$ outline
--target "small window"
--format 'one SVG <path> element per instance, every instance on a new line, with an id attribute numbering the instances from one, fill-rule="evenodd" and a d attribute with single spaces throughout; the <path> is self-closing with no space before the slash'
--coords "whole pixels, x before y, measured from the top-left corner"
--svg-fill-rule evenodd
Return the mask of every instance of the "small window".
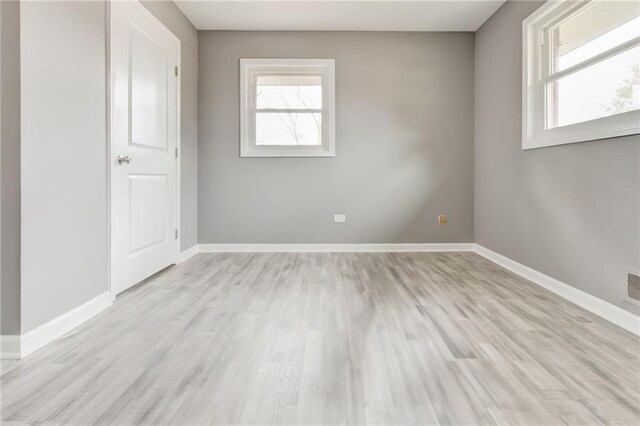
<path id="1" fill-rule="evenodd" d="M 331 157 L 335 155 L 334 120 L 334 85 L 334 60 L 328 59 L 241 59 L 241 157 Z"/>
<path id="2" fill-rule="evenodd" d="M 640 3 L 635 1 L 618 1 L 596 0 L 580 2 L 562 0 L 555 2 L 549 1 L 523 22 L 523 149 L 534 148 L 622 136 L 640 133 Z"/>

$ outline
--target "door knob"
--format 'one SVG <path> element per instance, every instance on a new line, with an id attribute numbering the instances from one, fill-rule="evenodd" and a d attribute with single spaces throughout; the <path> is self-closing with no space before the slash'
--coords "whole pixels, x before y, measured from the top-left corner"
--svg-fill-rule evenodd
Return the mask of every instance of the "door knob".
<path id="1" fill-rule="evenodd" d="M 120 165 L 126 164 L 130 164 L 132 160 L 129 156 L 121 154 L 117 156 L 117 163 Z"/>

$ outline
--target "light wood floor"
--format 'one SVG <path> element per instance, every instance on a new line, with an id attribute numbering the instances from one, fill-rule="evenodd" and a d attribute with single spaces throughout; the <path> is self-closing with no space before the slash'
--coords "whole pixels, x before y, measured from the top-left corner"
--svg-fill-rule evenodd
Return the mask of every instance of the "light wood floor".
<path id="1" fill-rule="evenodd" d="M 471 253 L 308 254 L 233 254 L 199 255 L 120 296 L 113 306 L 78 329 L 76 333 L 55 342 L 22 361 L 2 363 L 2 420 L 7 423 L 98 424 L 420 424 L 640 424 L 640 339 Z"/>

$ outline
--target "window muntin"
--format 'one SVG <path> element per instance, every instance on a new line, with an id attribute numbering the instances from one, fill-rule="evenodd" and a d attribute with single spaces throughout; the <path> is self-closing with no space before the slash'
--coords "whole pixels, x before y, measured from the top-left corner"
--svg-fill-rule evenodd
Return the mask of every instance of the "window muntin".
<path id="1" fill-rule="evenodd" d="M 546 3 L 523 22 L 524 47 L 523 90 L 523 149 L 627 135 L 640 132 L 640 4 L 636 2 L 613 2 L 602 0 L 580 2 L 562 1 Z"/>
<path id="2" fill-rule="evenodd" d="M 611 57 L 546 84 L 547 94 L 547 128 L 554 128 L 583 122 L 622 113 L 640 109 L 640 45 Z"/>
<path id="3" fill-rule="evenodd" d="M 322 75 L 258 75 L 256 79 L 256 118 L 255 123 L 256 145 L 275 146 L 320 146 L 322 133 Z"/>
<path id="4" fill-rule="evenodd" d="M 335 151 L 334 138 L 334 65 L 332 60 L 288 59 L 242 59 L 241 64 L 241 156 L 333 156 Z"/>

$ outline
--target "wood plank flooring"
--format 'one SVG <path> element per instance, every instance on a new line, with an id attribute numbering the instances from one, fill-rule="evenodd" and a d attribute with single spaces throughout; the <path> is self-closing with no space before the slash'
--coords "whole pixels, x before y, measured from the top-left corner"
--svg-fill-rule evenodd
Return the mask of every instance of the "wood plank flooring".
<path id="1" fill-rule="evenodd" d="M 192 424 L 426 424 L 459 425 L 482 424 L 552 425 L 559 424 L 640 424 L 640 339 L 623 330 L 472 253 L 267 253 L 259 254 L 200 254 L 183 264 L 173 267 L 122 295 L 113 306 L 68 335 L 21 361 L 2 362 L 1 393 L 2 421 L 6 424 Z"/>

